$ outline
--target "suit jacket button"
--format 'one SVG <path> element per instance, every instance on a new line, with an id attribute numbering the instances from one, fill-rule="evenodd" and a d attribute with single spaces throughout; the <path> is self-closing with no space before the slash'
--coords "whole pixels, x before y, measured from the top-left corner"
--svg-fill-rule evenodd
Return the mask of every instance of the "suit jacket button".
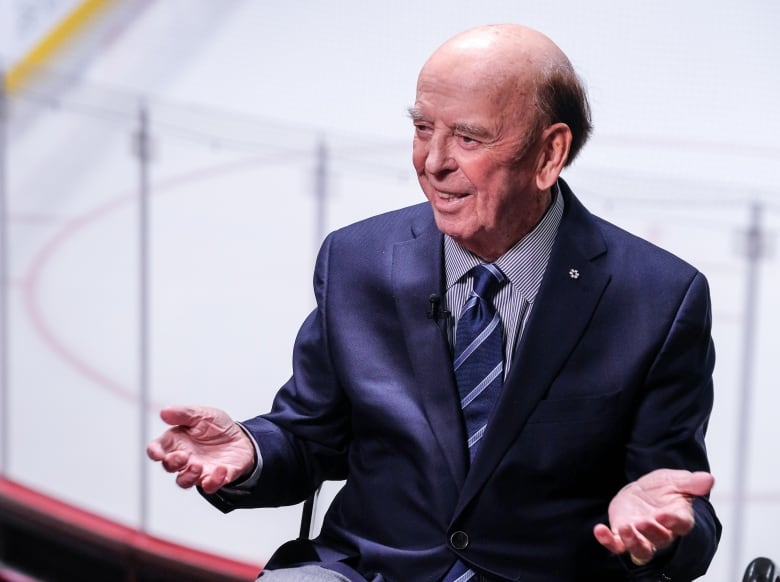
<path id="1" fill-rule="evenodd" d="M 465 532 L 461 531 L 457 531 L 452 533 L 450 537 L 450 542 L 453 548 L 457 550 L 465 550 L 469 544 L 469 540 L 468 536 Z"/>

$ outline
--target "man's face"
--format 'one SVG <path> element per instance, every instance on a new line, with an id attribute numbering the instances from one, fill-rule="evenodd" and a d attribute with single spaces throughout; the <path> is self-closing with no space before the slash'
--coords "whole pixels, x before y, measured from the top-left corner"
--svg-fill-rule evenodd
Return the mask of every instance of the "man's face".
<path id="1" fill-rule="evenodd" d="M 534 180 L 535 146 L 518 162 L 518 153 L 524 149 L 533 120 L 533 110 L 530 97 L 508 89 L 507 84 L 498 82 L 478 73 L 471 75 L 453 62 L 438 66 L 429 62 L 419 77 L 415 104 L 410 113 L 414 123 L 413 161 L 421 187 L 432 206 L 438 229 L 451 236 L 460 244 L 486 260 L 493 260 L 502 254 L 534 226 L 545 209 Z"/>

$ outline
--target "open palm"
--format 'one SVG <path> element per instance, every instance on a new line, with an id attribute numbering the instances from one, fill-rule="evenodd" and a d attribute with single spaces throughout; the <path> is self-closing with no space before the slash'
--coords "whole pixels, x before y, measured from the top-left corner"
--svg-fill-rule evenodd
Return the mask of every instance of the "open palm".
<path id="1" fill-rule="evenodd" d="M 160 413 L 162 420 L 173 426 L 148 445 L 147 454 L 151 459 L 161 462 L 166 471 L 177 474 L 176 483 L 185 489 L 198 484 L 207 493 L 212 493 L 248 472 L 254 466 L 254 449 L 251 442 L 240 427 L 222 410 L 205 407 L 188 407 L 175 406 L 164 408 Z"/>
<path id="2" fill-rule="evenodd" d="M 694 515 L 692 504 L 694 497 L 708 494 L 715 482 L 711 474 L 704 472 L 692 472 L 681 470 L 659 469 L 644 476 L 621 489 L 609 504 L 609 527 L 603 524 L 595 525 L 594 534 L 598 541 L 615 554 L 629 552 L 635 564 L 643 564 L 650 560 L 657 550 L 669 546 L 678 537 L 688 534 L 694 526 Z"/>

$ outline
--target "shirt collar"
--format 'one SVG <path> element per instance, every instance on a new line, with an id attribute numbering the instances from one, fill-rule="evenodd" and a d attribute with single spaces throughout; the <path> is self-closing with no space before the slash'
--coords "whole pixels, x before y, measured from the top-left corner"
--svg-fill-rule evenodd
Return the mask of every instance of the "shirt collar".
<path id="1" fill-rule="evenodd" d="M 505 253 L 494 262 L 503 272 L 512 286 L 518 290 L 529 302 L 533 302 L 540 286 L 554 240 L 563 214 L 564 206 L 563 198 L 557 183 L 552 188 L 553 201 L 536 227 L 517 242 Z M 445 235 L 444 253 L 448 289 L 464 276 L 474 267 L 485 261 L 457 244 L 449 235 Z"/>

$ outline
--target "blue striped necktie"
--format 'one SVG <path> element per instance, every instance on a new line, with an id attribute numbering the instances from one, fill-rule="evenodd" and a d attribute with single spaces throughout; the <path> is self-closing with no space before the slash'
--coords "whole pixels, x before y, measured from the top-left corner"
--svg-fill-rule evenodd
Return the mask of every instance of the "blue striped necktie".
<path id="1" fill-rule="evenodd" d="M 503 346 L 501 321 L 492 301 L 495 294 L 506 279 L 498 267 L 492 264 L 481 264 L 471 270 L 474 280 L 473 289 L 463 308 L 456 330 L 454 368 L 465 423 L 470 459 L 474 459 L 479 443 L 486 429 L 488 418 L 500 394 L 503 383 Z M 443 582 L 466 582 L 475 578 L 475 573 L 459 559 L 444 578 Z"/>
<path id="2" fill-rule="evenodd" d="M 506 278 L 499 268 L 492 264 L 482 264 L 472 269 L 474 280 L 473 289 L 463 308 L 456 330 L 454 370 L 464 416 L 470 459 L 473 461 L 480 440 L 485 432 L 489 415 L 498 399 L 503 383 L 503 345 L 501 320 L 493 304 L 493 297 Z"/>

